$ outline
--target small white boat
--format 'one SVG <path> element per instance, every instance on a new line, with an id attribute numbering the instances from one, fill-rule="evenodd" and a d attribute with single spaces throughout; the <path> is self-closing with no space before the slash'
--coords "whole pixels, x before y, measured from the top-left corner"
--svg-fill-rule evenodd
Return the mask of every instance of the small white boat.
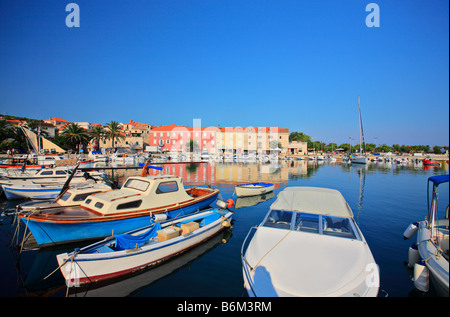
<path id="1" fill-rule="evenodd" d="M 39 170 L 35 171 L 26 170 L 22 171 L 17 169 L 7 169 L 0 179 L 0 184 L 12 184 L 17 181 L 21 182 L 26 181 L 32 181 L 35 183 L 47 184 L 64 182 L 74 171 L 75 174 L 71 177 L 74 179 L 80 179 L 84 178 L 91 177 L 95 178 L 99 180 L 107 176 L 105 173 L 93 171 L 86 172 L 78 170 L 73 167 L 69 168 L 66 165 L 61 167 L 47 168 L 43 168 Z"/>
<path id="2" fill-rule="evenodd" d="M 31 201 L 20 204 L 17 207 L 19 211 L 30 212 L 35 212 L 63 207 L 68 207 L 77 206 L 81 205 L 88 196 L 94 194 L 111 190 L 112 188 L 104 183 L 96 183 L 82 186 L 69 187 L 66 192 L 58 195 L 55 200 L 45 201 L 37 200 L 39 201 Z"/>
<path id="3" fill-rule="evenodd" d="M 236 193 L 237 197 L 245 197 L 250 196 L 261 195 L 267 193 L 268 193 L 274 190 L 274 184 L 270 183 L 258 182 L 254 183 L 252 183 L 237 185 L 235 188 Z"/>
<path id="4" fill-rule="evenodd" d="M 2 185 L 6 198 L 10 200 L 13 199 L 55 199 L 61 192 L 65 184 L 64 182 L 48 184 L 43 184 L 35 183 L 28 181 L 24 181 L 20 182 L 18 181 L 12 184 L 4 184 Z M 90 179 L 81 179 L 73 178 L 70 184 L 71 188 L 80 187 L 93 186 L 97 181 Z"/>
<path id="5" fill-rule="evenodd" d="M 449 297 L 449 211 L 448 202 L 444 216 L 439 217 L 438 212 L 438 198 L 437 189 L 440 184 L 449 182 L 449 175 L 438 175 L 429 177 L 427 190 L 428 198 L 428 213 L 426 220 L 410 224 L 403 234 L 405 239 L 412 238 L 417 233 L 417 243 L 415 243 L 409 248 L 408 261 L 408 266 L 414 270 L 414 285 L 419 291 L 428 292 L 430 281 L 433 285 L 438 295 L 445 297 Z M 429 195 L 429 186 L 432 182 L 432 196 L 430 202 Z"/>
<path id="6" fill-rule="evenodd" d="M 363 155 L 356 155 L 350 158 L 351 163 L 362 164 L 366 164 L 367 162 L 367 157 Z"/>
<path id="7" fill-rule="evenodd" d="M 377 296 L 379 287 L 379 270 L 368 245 L 353 217 L 353 213 L 340 192 L 330 189 L 311 187 L 288 187 L 278 194 L 277 199 L 271 206 L 269 211 L 260 225 L 250 230 L 242 245 L 241 254 L 244 284 L 249 296 L 266 297 L 310 297 L 314 296 L 325 297 L 336 297 L 343 296 L 356 297 Z M 253 229 L 257 230 L 245 250 L 246 241 Z"/>
<path id="8" fill-rule="evenodd" d="M 98 242 L 70 253 L 63 253 L 56 256 L 61 271 L 69 287 L 107 280 L 148 268 L 167 260 L 188 250 L 204 242 L 231 225 L 232 212 L 214 208 L 162 223 L 157 223 L 128 233 L 110 237 Z"/>

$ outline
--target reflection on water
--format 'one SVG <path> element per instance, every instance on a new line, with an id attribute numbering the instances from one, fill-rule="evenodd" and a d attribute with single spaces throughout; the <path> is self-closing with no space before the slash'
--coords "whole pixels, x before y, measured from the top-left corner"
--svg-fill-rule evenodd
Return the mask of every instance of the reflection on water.
<path id="1" fill-rule="evenodd" d="M 438 167 L 434 166 L 424 166 L 421 162 L 417 163 L 401 164 L 393 162 L 370 162 L 364 165 L 341 162 L 309 161 L 277 161 L 273 163 L 241 163 L 237 162 L 221 163 L 214 162 L 192 163 L 184 163 L 164 164 L 162 171 L 154 169 L 149 169 L 148 175 L 156 175 L 163 174 L 168 175 L 181 176 L 186 185 L 209 185 L 234 186 L 240 184 L 255 182 L 265 182 L 274 183 L 276 188 L 282 185 L 288 185 L 290 180 L 297 180 L 303 178 L 311 178 L 321 167 L 332 165 L 341 167 L 343 171 L 351 172 L 355 171 L 359 174 L 363 175 L 367 172 L 375 171 L 383 173 L 391 173 L 398 174 L 407 171 L 416 172 L 427 174 L 431 171 L 438 173 L 443 173 L 448 172 L 448 163 Z M 118 169 L 114 170 L 104 170 L 110 179 L 119 180 L 119 184 L 123 184 L 127 177 L 140 175 L 141 169 Z M 152 165 L 158 166 L 158 162 Z"/>
<path id="2" fill-rule="evenodd" d="M 232 195 L 235 185 L 250 182 L 270 182 L 275 184 L 274 192 L 259 196 L 235 199 L 235 221 L 228 237 L 220 236 L 182 256 L 149 271 L 112 283 L 84 289 L 70 290 L 69 296 L 241 296 L 244 291 L 239 253 L 243 241 L 250 227 L 259 224 L 279 192 L 287 186 L 315 186 L 339 189 L 351 207 L 377 262 L 380 266 L 382 286 L 393 296 L 409 296 L 413 285 L 403 271 L 403 262 L 407 257 L 408 246 L 401 236 L 406 226 L 411 222 L 424 217 L 426 213 L 426 180 L 429 176 L 448 173 L 448 163 L 441 167 L 425 167 L 421 164 L 397 164 L 393 162 L 371 162 L 365 165 L 352 164 L 341 162 L 305 161 L 279 161 L 274 163 L 222 163 L 210 162 L 206 163 L 164 164 L 162 171 L 149 169 L 149 175 L 167 174 L 181 176 L 186 186 L 201 185 L 211 185 L 219 188 L 223 197 L 227 199 Z M 0 296 L 66 296 L 66 287 L 62 276 L 58 270 L 47 279 L 42 279 L 57 268 L 56 254 L 73 250 L 75 246 L 70 246 L 23 252 L 19 257 L 13 257 L 10 246 L 10 238 L 14 230 L 12 213 L 19 202 L 0 199 L 1 216 L 0 221 L 0 265 L 4 273 L 0 279 Z M 123 183 L 128 176 L 140 175 L 141 169 L 104 170 L 111 178 Z M 180 285 L 181 279 L 188 287 L 180 289 L 173 285 Z M 229 240 L 225 245 L 221 244 L 222 239 Z"/>

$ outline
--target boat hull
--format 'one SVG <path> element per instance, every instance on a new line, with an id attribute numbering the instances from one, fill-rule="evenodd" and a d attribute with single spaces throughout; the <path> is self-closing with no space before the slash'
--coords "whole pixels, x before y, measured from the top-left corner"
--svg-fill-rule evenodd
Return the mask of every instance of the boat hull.
<path id="1" fill-rule="evenodd" d="M 98 253 L 94 254 L 76 255 L 72 260 L 68 261 L 70 254 L 65 253 L 56 256 L 58 263 L 68 286 L 79 286 L 88 283 L 94 283 L 120 277 L 129 274 L 154 266 L 169 259 L 185 252 L 211 238 L 226 228 L 222 223 L 223 219 L 219 218 L 213 222 L 189 234 L 182 235 L 153 245 L 149 245 L 134 249 L 115 252 Z M 223 216 L 229 221 L 231 219 L 232 213 L 229 212 Z M 96 243 L 92 247 L 96 248 Z"/>
<path id="2" fill-rule="evenodd" d="M 360 164 L 367 164 L 367 158 L 362 156 L 357 156 L 352 158 L 351 159 L 351 163 Z"/>
<path id="3" fill-rule="evenodd" d="M 29 187 L 29 188 L 17 186 L 13 186 L 3 185 L 3 189 L 7 199 L 22 199 L 26 198 L 39 199 L 51 199 L 56 198 L 61 191 L 62 186 L 57 188 L 41 188 L 37 187 L 35 188 Z"/>
<path id="4" fill-rule="evenodd" d="M 428 227 L 428 223 L 425 221 L 419 222 L 419 223 L 417 239 L 418 250 L 422 259 L 427 259 L 425 263 L 430 272 L 430 279 L 438 295 L 442 297 L 449 297 L 449 265 L 448 260 L 438 253 L 436 245 L 432 241 L 432 236 L 431 231 Z M 447 237 L 447 249 L 448 247 L 448 229 L 446 230 Z M 445 221 L 448 228 L 448 219 L 441 221 Z M 443 235 L 441 234 L 439 239 L 443 239 Z"/>
<path id="5" fill-rule="evenodd" d="M 148 226 L 151 222 L 150 212 L 137 215 L 132 213 L 121 217 L 103 217 L 87 218 L 71 221 L 57 220 L 47 221 L 45 217 L 21 216 L 22 223 L 30 230 L 40 247 L 49 246 L 86 240 L 103 238 L 112 234 L 118 234 L 127 232 L 141 227 Z M 179 215 L 188 214 L 206 208 L 216 200 L 218 193 L 196 203 L 167 211 L 169 218 L 173 218 Z"/>

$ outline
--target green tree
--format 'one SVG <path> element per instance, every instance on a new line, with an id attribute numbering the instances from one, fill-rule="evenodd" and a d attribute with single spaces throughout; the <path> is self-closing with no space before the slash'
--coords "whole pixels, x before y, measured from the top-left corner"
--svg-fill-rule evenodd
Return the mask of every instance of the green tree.
<path id="1" fill-rule="evenodd" d="M 302 132 L 291 132 L 289 136 L 289 141 L 296 141 L 307 142 L 307 147 L 309 148 L 313 148 L 315 144 L 314 145 L 312 140 L 311 142 L 311 138 L 310 136 L 305 134 Z M 317 149 L 317 146 L 316 147 Z"/>
<path id="2" fill-rule="evenodd" d="M 392 151 L 392 147 L 385 145 L 387 144 L 382 144 L 382 145 L 377 147 L 376 150 L 379 152 L 388 152 Z"/>
<path id="3" fill-rule="evenodd" d="M 350 144 L 348 143 L 342 143 L 344 144 L 340 144 L 338 147 L 338 148 L 342 148 L 344 151 L 345 152 L 349 152 L 350 150 Z"/>
<path id="4" fill-rule="evenodd" d="M 73 151 L 78 149 L 80 144 L 85 144 L 89 141 L 89 137 L 88 132 L 77 124 L 75 123 L 70 123 L 65 129 L 62 134 L 72 143 L 72 147 Z"/>
<path id="5" fill-rule="evenodd" d="M 89 133 L 93 139 L 94 137 L 95 139 L 96 145 L 96 149 L 97 151 L 100 150 L 100 142 L 105 136 L 106 138 L 106 130 L 101 126 L 95 126 Z"/>
<path id="6" fill-rule="evenodd" d="M 433 148 L 433 153 L 437 154 L 441 154 L 441 149 L 447 150 L 450 148 L 447 146 L 441 146 L 435 145 Z"/>
<path id="7" fill-rule="evenodd" d="M 124 133 L 123 135 L 119 124 L 119 123 L 115 121 L 110 121 L 112 122 L 107 123 L 106 128 L 106 137 L 109 141 L 110 138 L 112 141 L 112 146 L 114 151 L 115 149 L 115 142 L 114 142 L 116 138 L 119 139 L 124 140 L 125 138 Z"/>

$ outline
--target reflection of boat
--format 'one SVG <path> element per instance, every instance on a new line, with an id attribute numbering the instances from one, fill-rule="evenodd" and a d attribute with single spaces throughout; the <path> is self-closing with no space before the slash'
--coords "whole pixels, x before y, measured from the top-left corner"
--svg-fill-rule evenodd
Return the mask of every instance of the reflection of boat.
<path id="1" fill-rule="evenodd" d="M 437 161 L 433 161 L 428 157 L 424 159 L 423 160 L 423 165 L 426 166 L 440 166 L 440 163 L 436 162 Z"/>
<path id="2" fill-rule="evenodd" d="M 408 266 L 414 269 L 414 286 L 421 291 L 427 292 L 429 288 L 429 279 L 430 279 L 439 296 L 449 296 L 449 216 L 449 207 L 446 208 L 445 217 L 440 219 L 438 215 L 438 198 L 437 189 L 440 184 L 449 182 L 449 175 L 441 175 L 428 177 L 428 186 L 427 190 L 428 200 L 428 215 L 425 221 L 413 223 L 405 230 L 404 235 L 405 239 L 411 238 L 417 231 L 417 242 L 410 247 L 409 254 L 409 261 Z M 429 201 L 429 186 L 432 182 L 432 194 L 431 201 Z"/>
<path id="3" fill-rule="evenodd" d="M 235 210 L 241 208 L 247 207 L 254 206 L 260 203 L 268 200 L 274 197 L 275 197 L 275 195 L 273 191 L 269 192 L 270 193 L 260 195 L 244 197 L 239 197 L 236 199 Z"/>
<path id="4" fill-rule="evenodd" d="M 117 235 L 70 253 L 64 253 L 57 256 L 58 263 L 68 286 L 77 286 L 83 284 L 97 282 L 121 276 L 156 265 L 196 246 L 209 239 L 230 225 L 232 213 L 221 209 L 210 209 L 205 211 L 164 222 L 163 224 L 157 223 L 126 234 Z"/>
<path id="5" fill-rule="evenodd" d="M 253 196 L 267 193 L 273 191 L 274 187 L 274 184 L 270 183 L 258 182 L 254 182 L 256 183 L 252 183 L 237 185 L 235 188 L 237 197 Z"/>
<path id="6" fill-rule="evenodd" d="M 249 232 L 242 246 L 241 253 L 245 288 L 250 296 L 267 297 L 284 296 L 376 296 L 379 288 L 379 271 L 369 247 L 355 221 L 351 210 L 341 193 L 336 190 L 312 187 L 288 187 L 278 194 L 277 200 L 272 204 L 269 211 L 263 221 L 258 227 L 245 252 L 246 241 L 253 228 Z"/>
<path id="7" fill-rule="evenodd" d="M 113 229 L 115 233 L 122 233 L 148 225 L 150 221 L 149 215 L 161 214 L 169 218 L 207 208 L 217 197 L 219 190 L 203 187 L 194 187 L 185 189 L 181 178 L 166 175 L 144 177 L 140 176 L 129 177 L 120 190 L 115 190 L 90 196 L 79 206 L 40 211 L 39 213 L 20 213 L 18 216 L 31 232 L 39 246 L 71 242 L 81 240 L 99 238 L 110 235 Z"/>

